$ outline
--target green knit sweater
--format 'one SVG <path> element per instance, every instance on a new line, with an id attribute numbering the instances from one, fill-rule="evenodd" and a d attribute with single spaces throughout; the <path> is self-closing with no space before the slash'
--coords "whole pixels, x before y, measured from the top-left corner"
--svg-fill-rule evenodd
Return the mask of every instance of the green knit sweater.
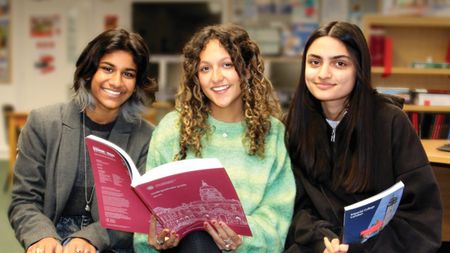
<path id="1" fill-rule="evenodd" d="M 207 120 L 213 130 L 210 136 L 202 139 L 202 158 L 218 158 L 226 169 L 235 187 L 244 208 L 253 236 L 243 238 L 243 242 L 236 252 L 267 252 L 274 253 L 283 251 L 285 239 L 292 215 L 296 188 L 289 157 L 284 144 L 284 125 L 278 120 L 271 117 L 271 129 L 266 139 L 265 155 L 263 160 L 258 156 L 250 156 L 243 144 L 243 138 L 246 126 L 242 123 L 227 123 L 218 121 L 210 116 Z M 154 131 L 151 140 L 147 162 L 147 168 L 152 168 L 171 161 L 179 150 L 179 113 L 171 112 L 164 117 Z M 136 253 L 153 252 L 158 252 L 151 246 L 147 244 L 147 234 L 134 234 L 134 245 Z M 187 158 L 194 158 L 193 153 L 188 153 Z"/>

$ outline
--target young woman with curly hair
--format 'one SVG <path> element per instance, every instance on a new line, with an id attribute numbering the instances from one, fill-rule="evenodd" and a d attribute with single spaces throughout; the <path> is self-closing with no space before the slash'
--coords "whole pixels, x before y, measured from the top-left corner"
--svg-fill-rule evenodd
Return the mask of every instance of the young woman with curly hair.
<path id="1" fill-rule="evenodd" d="M 177 235 L 166 229 L 159 234 L 155 233 L 155 222 L 153 222 L 148 236 L 140 234 L 135 235 L 135 251 L 140 252 L 153 252 L 157 250 L 167 250 L 171 252 L 219 252 L 220 250 L 242 252 L 282 252 L 286 235 L 292 213 L 295 194 L 295 184 L 289 158 L 284 143 L 284 127 L 279 119 L 281 111 L 271 83 L 264 75 L 264 64 L 257 45 L 241 27 L 234 25 L 217 25 L 205 27 L 194 35 L 184 48 L 184 79 L 180 84 L 176 98 L 176 111 L 170 113 L 163 118 L 155 130 L 150 145 L 147 166 L 151 168 L 170 161 L 199 157 L 214 157 L 219 159 L 226 169 L 243 204 L 253 236 L 243 237 L 237 234 L 222 221 L 210 220 L 205 222 L 205 231 L 193 232 L 179 242 Z M 191 241 L 202 241 L 203 246 L 195 247 Z M 161 244 L 161 238 L 170 238 Z M 201 248 L 207 244 L 209 248 Z"/>

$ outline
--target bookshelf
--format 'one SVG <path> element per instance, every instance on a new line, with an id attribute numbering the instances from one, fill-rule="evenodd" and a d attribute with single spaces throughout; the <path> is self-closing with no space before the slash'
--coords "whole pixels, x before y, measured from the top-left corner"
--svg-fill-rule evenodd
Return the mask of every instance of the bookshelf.
<path id="1" fill-rule="evenodd" d="M 421 88 L 425 89 L 446 90 L 450 90 L 450 68 L 415 68 L 411 67 L 413 62 L 430 62 L 443 63 L 445 60 L 450 41 L 450 17 L 387 16 L 375 15 L 368 15 L 363 17 L 363 30 L 370 45 L 370 37 L 374 27 L 381 28 L 385 36 L 392 39 L 392 67 L 390 70 L 384 67 L 373 67 L 372 74 L 372 79 L 375 86 L 396 87 Z"/>
<path id="2" fill-rule="evenodd" d="M 432 68 L 423 68 L 413 67 L 413 62 L 428 63 L 445 63 L 450 44 L 450 17 L 389 16 L 375 15 L 368 15 L 363 17 L 363 30 L 369 44 L 375 41 L 372 36 L 378 36 L 381 28 L 383 38 L 390 38 L 392 42 L 392 49 L 390 54 L 384 50 L 384 57 L 391 60 L 385 61 L 383 66 L 372 66 L 372 81 L 374 87 L 382 87 L 436 90 L 450 90 L 450 67 Z M 421 138 L 447 138 L 448 127 L 450 115 L 450 106 L 405 105 L 404 109 L 407 113 Z"/>

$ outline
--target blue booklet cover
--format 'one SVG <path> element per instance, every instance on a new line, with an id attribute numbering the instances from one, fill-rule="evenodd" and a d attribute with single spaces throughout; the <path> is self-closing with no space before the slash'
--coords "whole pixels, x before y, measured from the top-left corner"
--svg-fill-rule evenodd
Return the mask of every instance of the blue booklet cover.
<path id="1" fill-rule="evenodd" d="M 348 244 L 363 243 L 380 232 L 389 222 L 393 217 L 397 210 L 403 193 L 404 184 L 400 181 L 389 188 L 371 197 L 348 206 L 344 207 L 344 222 L 343 243 Z"/>

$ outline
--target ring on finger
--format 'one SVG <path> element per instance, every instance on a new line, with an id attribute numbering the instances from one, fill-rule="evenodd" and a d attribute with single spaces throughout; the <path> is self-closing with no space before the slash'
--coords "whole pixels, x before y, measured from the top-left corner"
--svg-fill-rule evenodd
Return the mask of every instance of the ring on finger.
<path id="1" fill-rule="evenodd" d="M 36 248 L 34 252 L 37 253 L 43 253 L 42 249 L 40 248 Z"/>
<path id="2" fill-rule="evenodd" d="M 165 243 L 165 240 L 163 239 L 156 238 L 156 243 L 161 246 Z"/>
<path id="3" fill-rule="evenodd" d="M 232 242 L 231 238 L 225 238 L 227 239 L 223 239 L 223 240 L 225 244 L 224 246 L 226 251 L 229 251 L 230 249 L 231 244 L 232 246 L 233 240 Z"/>
<path id="4" fill-rule="evenodd" d="M 240 235 L 235 235 L 230 238 L 234 241 L 242 240 L 242 236 Z"/>
<path id="5" fill-rule="evenodd" d="M 224 243 L 227 245 L 231 245 L 232 243 L 232 242 L 231 238 L 225 238 L 227 239 L 223 239 Z"/>
<path id="6" fill-rule="evenodd" d="M 76 250 L 75 248 L 75 253 L 82 253 L 83 251 L 82 250 L 77 248 Z"/>

